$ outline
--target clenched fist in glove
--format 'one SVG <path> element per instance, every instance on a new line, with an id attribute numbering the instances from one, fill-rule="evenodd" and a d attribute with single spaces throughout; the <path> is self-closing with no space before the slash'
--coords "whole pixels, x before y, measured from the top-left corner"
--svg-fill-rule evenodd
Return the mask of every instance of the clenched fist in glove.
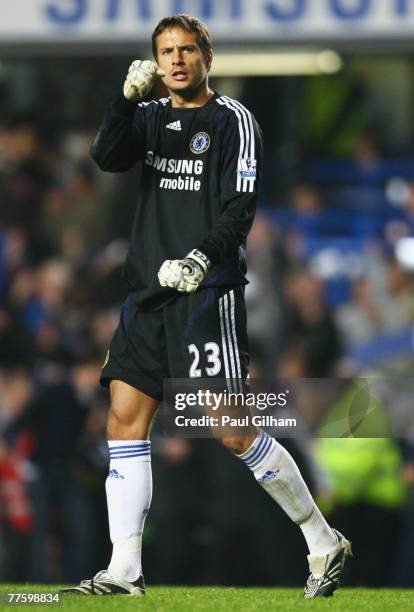
<path id="1" fill-rule="evenodd" d="M 197 250 L 192 250 L 183 260 L 166 260 L 162 265 L 158 273 L 159 282 L 161 286 L 174 288 L 180 292 L 193 293 L 202 281 L 207 273 L 211 265 L 209 260 L 204 254 Z"/>
<path id="2" fill-rule="evenodd" d="M 130 66 L 123 88 L 123 93 L 126 98 L 131 101 L 137 101 L 143 99 L 149 92 L 152 88 L 156 79 L 165 76 L 165 72 L 159 68 L 155 62 L 148 60 L 135 60 Z"/>

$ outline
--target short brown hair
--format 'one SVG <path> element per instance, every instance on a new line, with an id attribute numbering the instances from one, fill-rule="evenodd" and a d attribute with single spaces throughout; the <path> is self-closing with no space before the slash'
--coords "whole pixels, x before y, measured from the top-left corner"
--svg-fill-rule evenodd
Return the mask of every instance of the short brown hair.
<path id="1" fill-rule="evenodd" d="M 180 28 L 190 33 L 196 33 L 198 45 L 199 45 L 205 59 L 207 60 L 208 53 L 212 50 L 212 40 L 206 25 L 196 18 L 185 14 L 178 14 L 173 16 L 163 18 L 157 25 L 154 30 L 152 36 L 152 49 L 154 57 L 157 58 L 157 51 L 156 38 L 163 32 L 168 29 L 176 28 Z"/>

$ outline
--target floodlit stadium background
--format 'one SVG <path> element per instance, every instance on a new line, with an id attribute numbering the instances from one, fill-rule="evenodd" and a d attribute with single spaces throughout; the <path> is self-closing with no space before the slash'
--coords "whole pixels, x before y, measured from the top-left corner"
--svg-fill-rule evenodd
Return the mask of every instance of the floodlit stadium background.
<path id="1" fill-rule="evenodd" d="M 199 15 L 211 29 L 217 54 L 211 87 L 244 103 L 257 117 L 265 136 L 265 167 L 258 216 L 249 241 L 250 284 L 247 289 L 253 376 L 297 378 L 372 376 L 382 378 L 388 403 L 407 406 L 407 435 L 402 441 L 389 438 L 342 440 L 318 439 L 318 427 L 339 404 L 329 405 L 316 396 L 299 407 L 315 435 L 286 442 L 332 524 L 354 540 L 355 559 L 345 584 L 414 586 L 414 461 L 411 394 L 398 388 L 395 376 L 412 377 L 414 361 L 413 327 L 414 311 L 414 90 L 414 8 L 409 1 L 349 0 L 142 2 L 127 0 L 2 0 L 0 16 L 0 581 L 75 582 L 107 566 L 109 547 L 104 488 L 108 462 L 104 431 L 108 397 L 97 385 L 99 371 L 125 295 L 121 275 L 139 182 L 135 170 L 115 177 L 98 172 L 88 155 L 89 144 L 110 100 L 119 92 L 131 59 L 150 56 L 149 37 L 158 19 L 179 10 Z M 306 549 L 299 530 L 279 511 L 242 466 L 212 440 L 168 439 L 157 426 L 153 436 L 154 500 L 145 530 L 144 567 L 148 583 L 186 584 L 303 585 Z"/>

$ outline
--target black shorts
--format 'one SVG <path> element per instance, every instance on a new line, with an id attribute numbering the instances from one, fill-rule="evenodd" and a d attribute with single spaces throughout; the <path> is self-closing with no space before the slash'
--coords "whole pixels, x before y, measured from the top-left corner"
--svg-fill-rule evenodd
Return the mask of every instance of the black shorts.
<path id="1" fill-rule="evenodd" d="M 139 312 L 134 301 L 129 296 L 122 307 L 119 325 L 111 342 L 100 380 L 102 386 L 108 386 L 111 380 L 116 379 L 127 383 L 157 400 L 161 400 L 163 396 L 163 378 L 226 378 L 228 391 L 232 391 L 236 380 L 245 380 L 248 373 L 249 358 L 244 297 L 244 286 L 208 288 L 190 295 L 178 294 L 176 299 L 156 312 Z"/>

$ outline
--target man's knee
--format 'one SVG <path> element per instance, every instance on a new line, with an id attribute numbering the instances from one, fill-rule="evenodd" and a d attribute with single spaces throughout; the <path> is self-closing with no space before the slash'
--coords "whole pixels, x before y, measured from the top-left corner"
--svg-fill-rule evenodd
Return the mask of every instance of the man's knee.
<path id="1" fill-rule="evenodd" d="M 250 434 L 240 437 L 226 437 L 220 438 L 220 442 L 229 450 L 234 453 L 239 455 L 247 451 L 253 443 L 257 436 L 257 434 Z"/>

